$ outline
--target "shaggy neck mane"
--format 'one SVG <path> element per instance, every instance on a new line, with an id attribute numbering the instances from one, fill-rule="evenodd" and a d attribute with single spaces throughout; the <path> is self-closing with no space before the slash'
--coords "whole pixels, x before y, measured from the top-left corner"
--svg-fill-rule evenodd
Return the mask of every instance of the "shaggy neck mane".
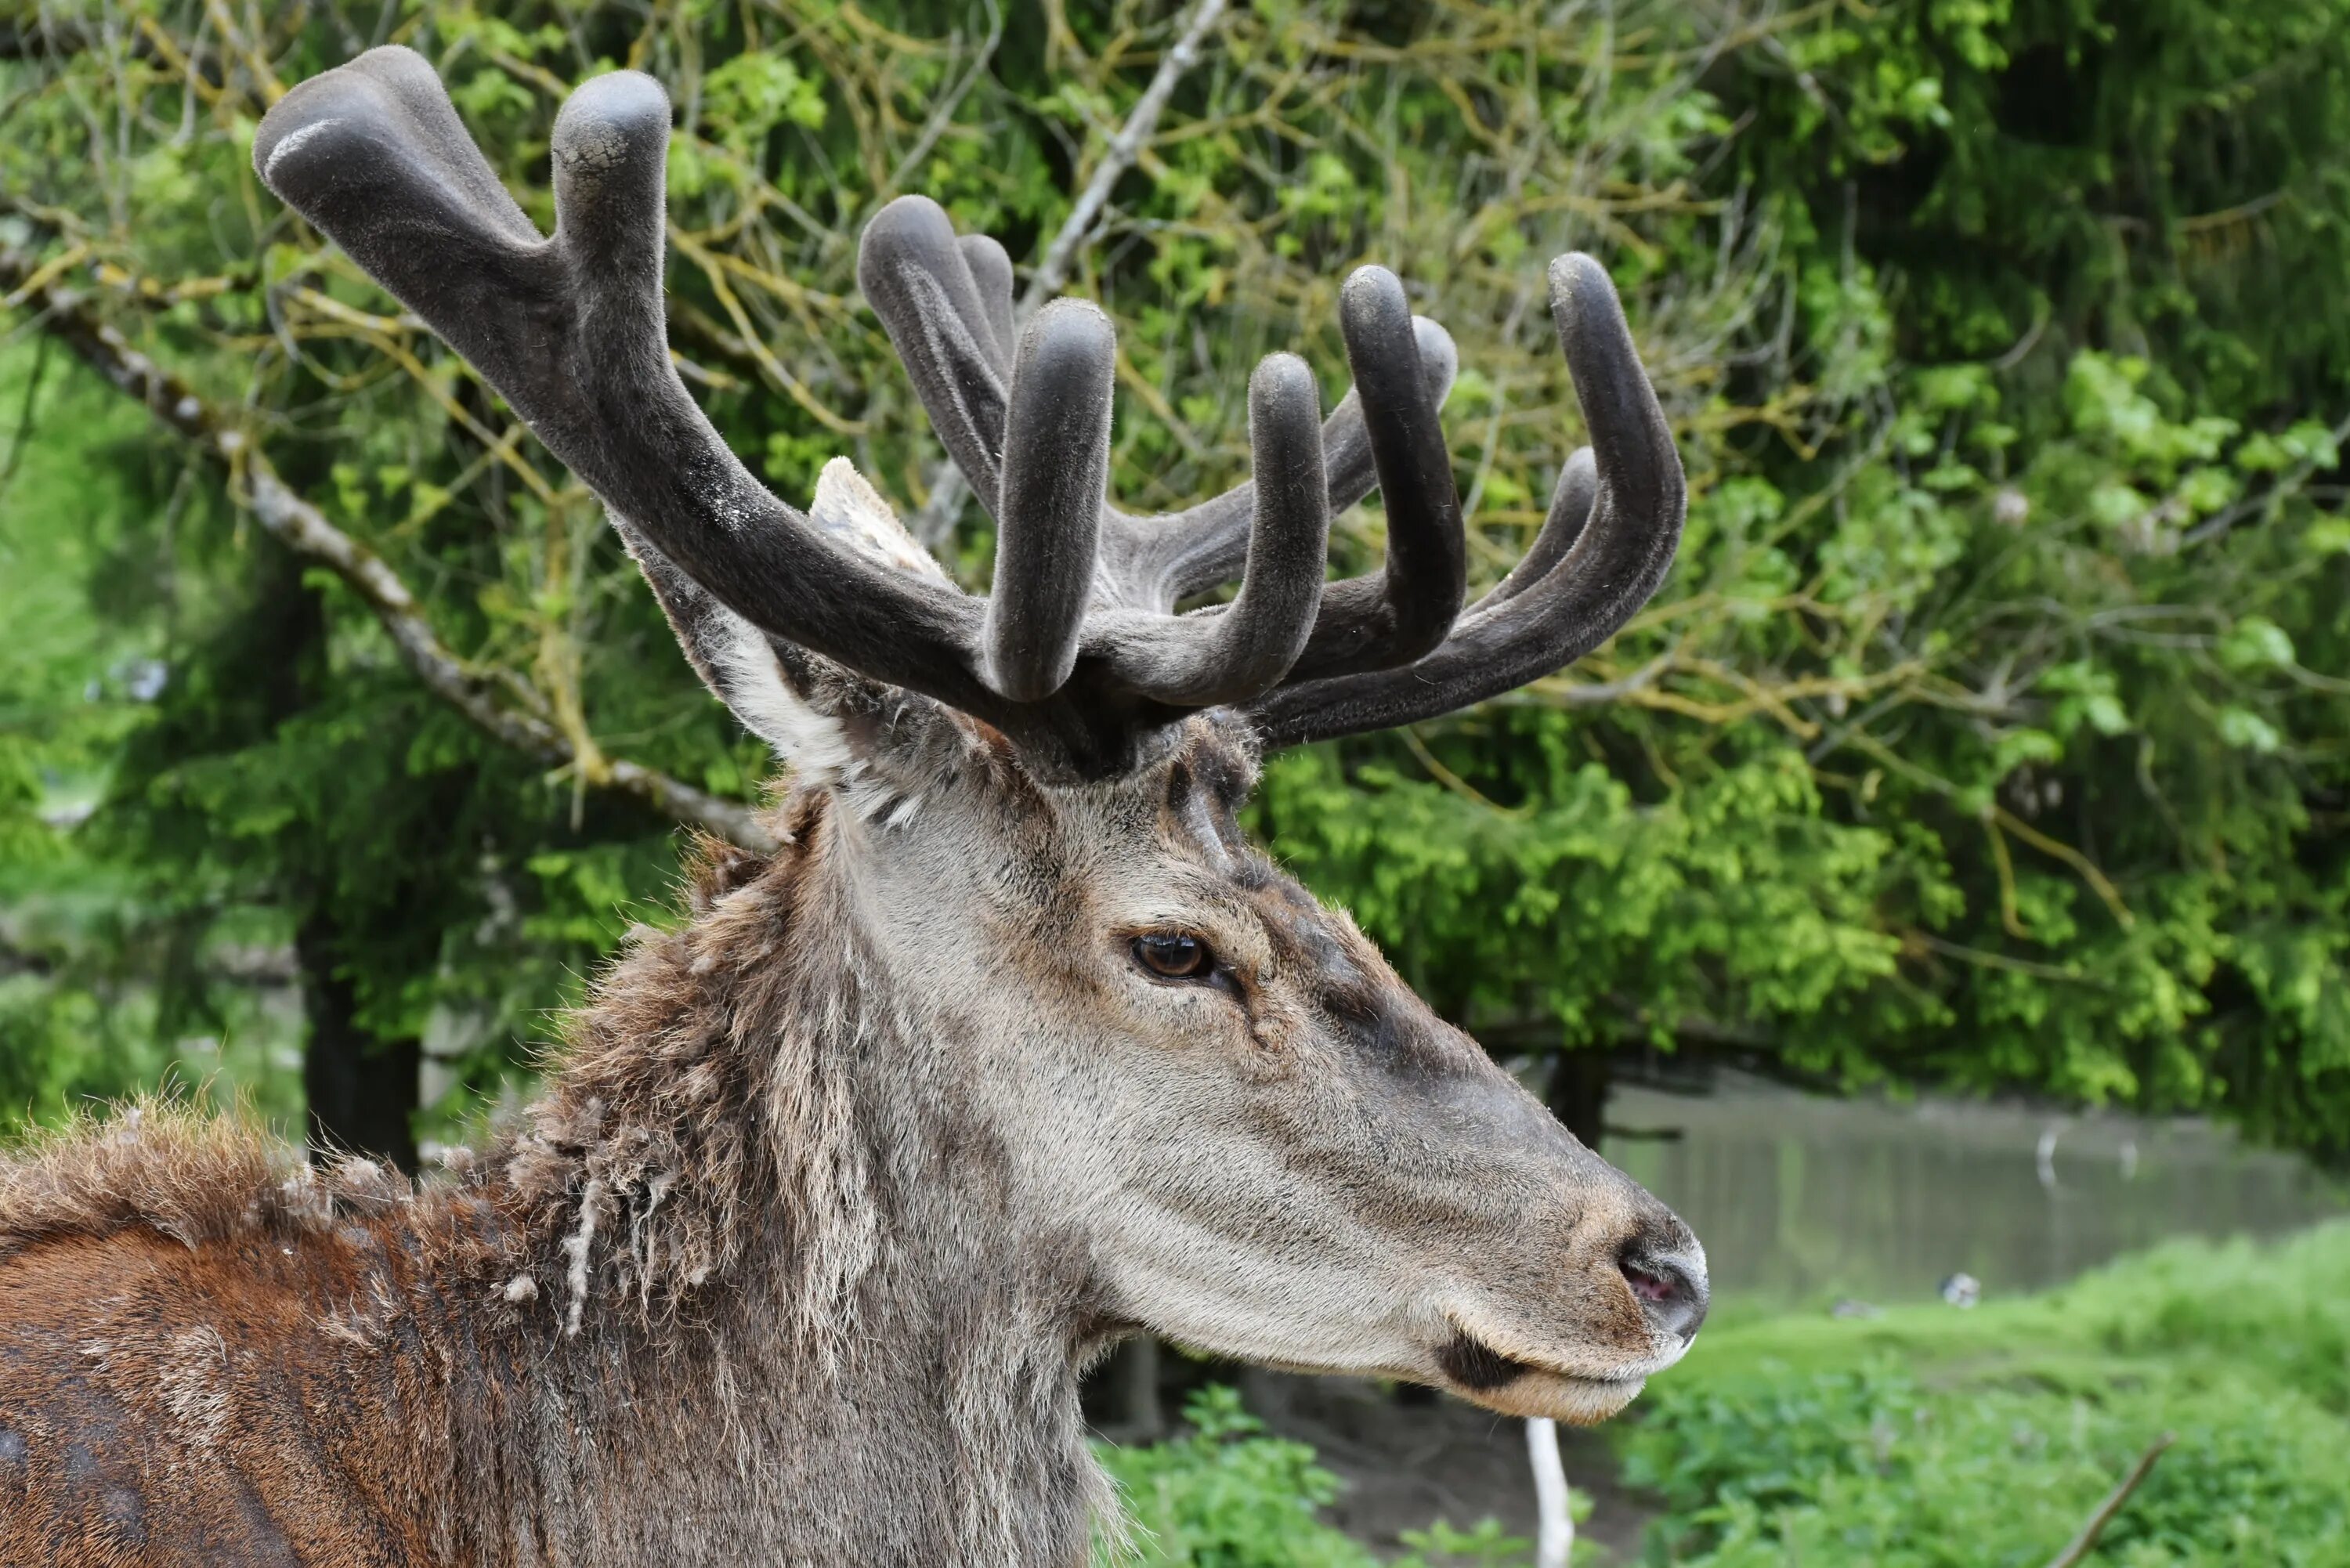
<path id="1" fill-rule="evenodd" d="M 873 1264 L 879 1235 L 875 1197 L 842 1046 L 877 1025 L 846 964 L 827 967 L 808 948 L 826 913 L 807 877 L 807 836 L 819 828 L 817 802 L 806 801 L 777 856 L 764 860 L 715 841 L 702 842 L 688 872 L 689 926 L 668 933 L 639 928 L 571 1023 L 556 1070 L 523 1125 L 467 1175 L 509 1194 L 529 1244 L 509 1293 L 526 1300 L 551 1291 L 567 1336 L 577 1336 L 599 1311 L 655 1330 L 757 1264 L 775 1271 L 760 1282 L 767 1309 L 782 1308 L 796 1351 L 822 1356 L 848 1325 L 856 1287 Z"/>

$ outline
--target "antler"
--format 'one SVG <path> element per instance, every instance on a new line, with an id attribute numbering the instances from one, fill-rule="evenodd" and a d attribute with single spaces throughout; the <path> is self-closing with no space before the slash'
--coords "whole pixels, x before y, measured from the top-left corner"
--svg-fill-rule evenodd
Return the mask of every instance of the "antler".
<path id="1" fill-rule="evenodd" d="M 958 236 L 934 202 L 900 198 L 867 226 L 859 277 L 946 445 L 998 524 L 994 587 L 985 600 L 961 592 L 886 519 L 804 514 L 752 478 L 688 396 L 667 353 L 661 286 L 667 98 L 650 78 L 623 71 L 590 80 L 563 106 L 552 137 L 557 231 L 543 238 L 495 179 L 425 61 L 387 47 L 295 88 L 263 119 L 254 151 L 260 175 L 469 360 L 608 506 L 699 668 L 740 710 L 745 648 L 763 642 L 784 670 L 806 670 L 806 652 L 958 708 L 996 727 L 1045 772 L 1100 777 L 1135 765 L 1150 737 L 1189 711 L 1222 704 L 1251 709 L 1281 742 L 1407 721 L 1514 685 L 1599 642 L 1652 591 L 1670 556 L 1681 517 L 1681 472 L 1603 273 L 1581 257 L 1554 266 L 1554 306 L 1599 452 L 1594 483 L 1565 483 L 1529 560 L 1456 628 L 1466 566 L 1461 525 L 1436 409 L 1453 375 L 1453 348 L 1440 327 L 1411 317 L 1394 275 L 1366 266 L 1344 288 L 1340 319 L 1357 389 L 1321 424 L 1312 373 L 1290 354 L 1266 358 L 1250 381 L 1253 481 L 1181 514 L 1128 518 L 1106 504 L 1115 346 L 1108 318 L 1081 300 L 1054 301 L 1014 337 L 1011 261 L 993 240 Z M 1325 587 L 1327 519 L 1377 482 L 1387 497 L 1390 552 L 1382 573 Z M 1242 584 L 1231 604 L 1178 617 L 1177 599 L 1232 577 Z"/>
<path id="2" fill-rule="evenodd" d="M 1554 260 L 1548 276 L 1554 321 L 1593 446 L 1577 450 L 1563 468 L 1543 527 L 1526 556 L 1498 586 L 1468 611 L 1436 650 L 1410 667 L 1287 683 L 1256 705 L 1264 744 L 1274 747 L 1412 723 L 1475 703 L 1563 669 L 1612 637 L 1660 587 L 1678 547 L 1686 505 L 1685 477 L 1668 422 L 1644 372 L 1611 282 L 1597 262 L 1577 252 Z"/>

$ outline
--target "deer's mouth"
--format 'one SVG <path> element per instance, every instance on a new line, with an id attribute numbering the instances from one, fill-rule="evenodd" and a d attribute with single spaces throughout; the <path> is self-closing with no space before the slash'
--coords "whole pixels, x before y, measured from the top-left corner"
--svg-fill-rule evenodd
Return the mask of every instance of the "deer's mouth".
<path id="1" fill-rule="evenodd" d="M 1576 1425 L 1596 1423 L 1619 1412 L 1645 1387 L 1645 1374 L 1605 1376 L 1571 1373 L 1508 1355 L 1455 1323 L 1451 1337 L 1434 1353 L 1438 1368 L 1448 1384 L 1472 1402 L 1504 1414 L 1524 1417 L 1545 1417 Z"/>
<path id="2" fill-rule="evenodd" d="M 1498 1389 L 1537 1369 L 1530 1364 L 1506 1355 L 1455 1324 L 1452 1337 L 1438 1350 L 1436 1357 L 1440 1369 L 1453 1385 L 1470 1393 L 1483 1393 Z"/>

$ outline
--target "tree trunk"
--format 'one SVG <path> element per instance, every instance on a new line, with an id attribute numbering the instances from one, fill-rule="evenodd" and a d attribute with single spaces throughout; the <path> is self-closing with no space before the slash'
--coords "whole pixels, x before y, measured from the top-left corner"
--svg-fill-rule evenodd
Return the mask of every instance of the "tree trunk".
<path id="1" fill-rule="evenodd" d="M 1604 1135 L 1606 1108 L 1612 1078 L 1612 1059 L 1604 1047 L 1581 1049 L 1561 1049 L 1555 1056 L 1545 1098 L 1552 1111 L 1585 1146 L 1598 1153 Z"/>
<path id="2" fill-rule="evenodd" d="M 1159 1389 L 1159 1345 L 1156 1337 L 1144 1332 L 1124 1340 L 1087 1378 L 1087 1403 L 1094 1426 L 1106 1437 L 1123 1444 L 1149 1443 L 1165 1436 L 1166 1423 Z"/>
<path id="3" fill-rule="evenodd" d="M 419 1106 L 421 1044 L 416 1038 L 380 1040 L 358 1024 L 355 987 L 338 966 L 338 932 L 330 916 L 314 910 L 302 923 L 296 937 L 307 1025 L 303 1079 L 308 1107 L 308 1140 L 314 1159 L 329 1152 L 359 1152 L 412 1172 L 418 1166 L 413 1116 Z"/>

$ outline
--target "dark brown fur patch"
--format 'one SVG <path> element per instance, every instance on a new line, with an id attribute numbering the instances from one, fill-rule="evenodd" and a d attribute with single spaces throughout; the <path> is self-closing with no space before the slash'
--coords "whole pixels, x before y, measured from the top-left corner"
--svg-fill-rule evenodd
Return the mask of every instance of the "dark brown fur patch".
<path id="1" fill-rule="evenodd" d="M 1513 1381 L 1528 1370 L 1523 1364 L 1510 1359 L 1458 1329 L 1451 1339 L 1438 1352 L 1438 1363 L 1447 1376 L 1461 1387 L 1482 1392 L 1495 1389 Z"/>

